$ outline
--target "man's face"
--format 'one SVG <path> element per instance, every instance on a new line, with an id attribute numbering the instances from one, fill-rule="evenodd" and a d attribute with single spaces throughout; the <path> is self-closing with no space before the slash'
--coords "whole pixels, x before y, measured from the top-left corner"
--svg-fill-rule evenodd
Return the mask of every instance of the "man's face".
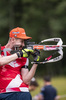
<path id="1" fill-rule="evenodd" d="M 14 47 L 18 47 L 22 49 L 25 45 L 24 40 L 22 39 L 18 39 L 20 38 L 16 39 L 15 37 L 14 43 Z"/>
<path id="2" fill-rule="evenodd" d="M 30 91 L 34 91 L 37 87 L 32 85 L 33 86 L 29 86 L 31 87 L 30 90 Z"/>

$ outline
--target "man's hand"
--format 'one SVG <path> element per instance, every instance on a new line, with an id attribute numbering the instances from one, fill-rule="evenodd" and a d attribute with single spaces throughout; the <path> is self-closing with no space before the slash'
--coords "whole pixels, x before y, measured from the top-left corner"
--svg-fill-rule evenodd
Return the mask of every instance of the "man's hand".
<path id="1" fill-rule="evenodd" d="M 20 57 L 27 57 L 25 58 L 29 57 L 30 54 L 34 52 L 34 50 L 28 49 L 22 49 L 24 50 L 20 50 L 17 52 L 17 56 Z"/>
<path id="2" fill-rule="evenodd" d="M 33 54 L 32 54 L 34 58 L 34 62 L 36 62 L 36 65 L 38 61 L 39 63 L 40 57 L 40 51 L 36 49 L 35 50 Z"/>

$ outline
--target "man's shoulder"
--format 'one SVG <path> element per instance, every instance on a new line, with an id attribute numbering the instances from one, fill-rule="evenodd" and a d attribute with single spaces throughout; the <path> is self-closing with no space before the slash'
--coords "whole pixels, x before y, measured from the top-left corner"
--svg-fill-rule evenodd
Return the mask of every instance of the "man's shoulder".
<path id="1" fill-rule="evenodd" d="M 45 86 L 44 85 L 41 89 L 41 91 L 44 91 L 45 90 Z"/>
<path id="2" fill-rule="evenodd" d="M 52 90 L 56 92 L 56 88 L 53 86 L 51 85 L 48 87 L 52 89 L 50 90 Z"/>
<path id="3" fill-rule="evenodd" d="M 52 87 L 56 92 L 56 89 L 53 85 Z"/>
<path id="4" fill-rule="evenodd" d="M 5 47 L 6 46 L 1 46 L 1 50 L 3 50 Z"/>
<path id="5" fill-rule="evenodd" d="M 4 54 L 3 51 L 5 48 L 5 46 L 2 46 L 0 47 L 1 53 L 2 56 Z"/>
<path id="6" fill-rule="evenodd" d="M 49 88 L 56 90 L 54 86 L 50 85 L 47 85 L 43 87 L 46 89 Z"/>

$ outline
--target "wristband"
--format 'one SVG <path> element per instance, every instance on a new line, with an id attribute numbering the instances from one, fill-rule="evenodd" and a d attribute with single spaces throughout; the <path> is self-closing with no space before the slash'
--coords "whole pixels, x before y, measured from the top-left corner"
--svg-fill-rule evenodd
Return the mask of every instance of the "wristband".
<path id="1" fill-rule="evenodd" d="M 17 54 L 18 58 L 21 57 L 20 52 L 15 53 Z"/>

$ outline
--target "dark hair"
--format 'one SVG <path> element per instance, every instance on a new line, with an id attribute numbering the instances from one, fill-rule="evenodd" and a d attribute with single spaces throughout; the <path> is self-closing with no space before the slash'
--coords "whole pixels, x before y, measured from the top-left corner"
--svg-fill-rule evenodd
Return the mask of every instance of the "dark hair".
<path id="1" fill-rule="evenodd" d="M 34 86 L 38 87 L 39 86 L 37 82 L 38 81 L 31 81 L 30 84 L 30 86 Z"/>
<path id="2" fill-rule="evenodd" d="M 51 81 L 51 77 L 49 76 L 44 76 L 44 81 L 49 82 Z"/>

